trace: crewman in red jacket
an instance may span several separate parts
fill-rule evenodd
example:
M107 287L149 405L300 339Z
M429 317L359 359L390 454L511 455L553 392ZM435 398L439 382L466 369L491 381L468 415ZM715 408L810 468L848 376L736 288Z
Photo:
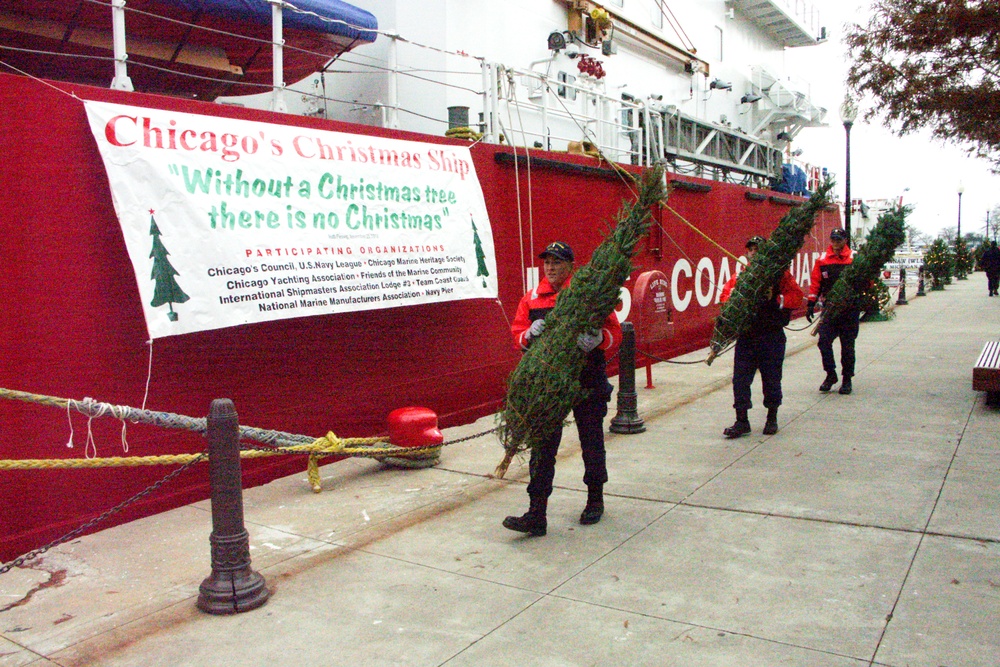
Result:
M791 312L802 304L804 294L789 271L785 271L776 284L769 289L758 305L756 315L751 328L737 339L734 355L733 384L735 423L722 432L728 438L737 438L752 432L747 413L752 408L751 386L756 373L760 370L763 392L763 404L768 410L763 432L766 436L778 432L777 414L783 398L781 383L786 344L784 328L790 320ZM745 245L748 262L766 240L762 237L754 236L747 241ZM719 299L723 304L727 301L741 274L736 274L724 286Z
M621 327L613 311L604 322L601 330L579 334L576 345L588 355L580 377L582 387L590 393L572 409L580 439L585 472L583 479L588 489L588 500L579 520L582 525L596 524L604 514L603 487L607 480L606 459L603 422L613 388L606 376L606 354L621 342ZM554 241L538 256L545 261L543 267L544 276L536 288L527 292L519 303L511 328L515 346L524 351L539 337L545 334L545 317L555 306L558 293L568 285L574 268L574 254L569 245ZM552 491L556 456L563 432L560 426L539 446L532 449L529 463L530 481L527 487L530 504L528 512L521 516L507 516L502 525L511 530L537 536L545 535L547 528L547 501Z
M818 344L826 377L820 386L819 391L825 393L830 391L832 387L838 380L836 363L833 351L833 341L839 337L841 348L842 381L839 394L852 394L852 378L855 372L855 342L859 332L860 311L856 309L849 309L831 320L823 318L818 329ZM807 309L807 321L812 322L815 312L817 301L825 296L839 277L844 268L853 262L854 252L847 244L847 233L842 229L838 228L831 231L830 244L824 254L818 258L813 268L811 275Z

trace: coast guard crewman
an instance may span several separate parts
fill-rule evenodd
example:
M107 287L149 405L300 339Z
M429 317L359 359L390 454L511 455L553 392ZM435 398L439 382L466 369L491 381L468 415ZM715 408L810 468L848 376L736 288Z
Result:
M733 383L734 405L736 420L732 426L724 429L723 434L728 438L740 437L751 432L748 415L751 406L751 385L758 370L760 371L763 391L763 404L768 410L763 432L766 436L778 432L777 414L783 398L781 384L786 342L784 328L788 323L793 310L801 306L804 294L789 271L785 270L775 285L768 289L764 299L758 304L754 322L750 329L737 339L734 355ZM760 236L753 236L745 244L748 262L766 240ZM725 284L720 295L720 302L726 303L741 274L736 274Z
M621 327L613 311L604 322L601 331L586 332L579 335L576 346L588 355L580 377L581 386L589 392L586 398L572 408L580 440L585 471L583 479L588 489L588 500L579 520L582 525L596 524L603 516L603 485L607 481L606 458L603 422L613 388L606 377L606 353L621 342ZM521 350L527 350L533 340L545 334L545 317L555 306L558 293L568 285L574 268L574 254L569 245L554 241L538 256L545 261L543 267L544 276L536 288L527 292L519 303L511 328L515 344ZM547 530L547 501L552 491L556 456L563 432L561 425L549 435L541 445L532 449L529 463L530 481L527 488L530 503L528 512L521 516L507 516L502 525L511 530L537 536L545 535ZM561 422L568 415L560 415Z
M818 329L818 346L826 376L819 388L820 392L827 393L838 380L836 363L833 351L833 341L840 337L842 374L843 380L838 393L846 395L852 393L852 378L855 372L855 342L859 332L860 310L850 309L830 320L823 318ZM847 246L847 233L842 229L838 228L831 231L830 244L824 254L817 259L811 274L807 310L807 321L812 322L815 312L817 301L825 296L839 277L844 268L853 262L854 254L853 250Z

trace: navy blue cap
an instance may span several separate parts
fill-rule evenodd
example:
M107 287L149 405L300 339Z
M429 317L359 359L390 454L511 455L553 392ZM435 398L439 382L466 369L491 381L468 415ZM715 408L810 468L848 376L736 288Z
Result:
M544 251L540 253L539 258L543 259L549 256L559 260L573 262L574 260L574 254L570 246L565 243L556 241L548 245Z
M845 240L848 238L847 234L845 230L841 228L836 228L831 231L830 236L831 240Z

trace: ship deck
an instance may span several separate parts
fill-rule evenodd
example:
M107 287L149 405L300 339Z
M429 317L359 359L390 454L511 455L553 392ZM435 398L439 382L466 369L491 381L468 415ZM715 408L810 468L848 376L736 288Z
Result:
M526 467L514 465L504 481L489 478L502 450L489 435L445 448L440 466L421 470L385 469L373 461L353 459L322 468L323 493L311 494L303 472L244 493L253 564L273 591L260 609L229 617L205 615L194 607L200 581L209 574L210 506L204 501L100 532L54 549L30 565L0 576L0 665L410 665L810 665L993 665L1000 643L996 620L1000 614L1000 471L996 463L999 414L971 389L970 370L984 341L996 337L1000 300L984 297L985 275L977 274L897 308L894 320L862 325L853 395L819 394L820 360L808 328L790 334L779 433L761 437L764 409L752 410L753 435L726 441L720 431L731 422L731 354L711 365L656 365L653 390L636 377L645 434L610 435L606 517L594 527L576 523L585 498L579 448L569 428L560 457L546 538L524 538L499 526L504 515L524 511ZM489 417L445 432L448 441L492 427ZM678 360L704 360L704 349Z

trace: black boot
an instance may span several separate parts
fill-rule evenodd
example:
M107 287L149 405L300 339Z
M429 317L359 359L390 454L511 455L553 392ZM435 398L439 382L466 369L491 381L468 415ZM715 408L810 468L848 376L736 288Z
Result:
M506 517L502 523L503 527L516 532L526 533L532 536L544 536L547 531L546 508L547 510L547 499L540 499L532 498L530 502L529 510L523 515L519 517L513 516Z
M852 377L845 375L840 388L839 393L843 395L848 395L852 393Z
M772 435L778 432L777 416L778 408L769 408L765 424L763 430L763 435Z
M748 410L737 410L737 418L733 425L724 429L723 433L726 438L737 438L750 433L751 429L748 418Z
M583 525L590 525L595 524L600 521L604 511L603 494L603 485L594 485L588 487L588 497L586 505L580 516L579 522Z
M829 392L833 385L837 383L838 379L836 372L828 371L826 378L820 386L819 391L824 393Z

